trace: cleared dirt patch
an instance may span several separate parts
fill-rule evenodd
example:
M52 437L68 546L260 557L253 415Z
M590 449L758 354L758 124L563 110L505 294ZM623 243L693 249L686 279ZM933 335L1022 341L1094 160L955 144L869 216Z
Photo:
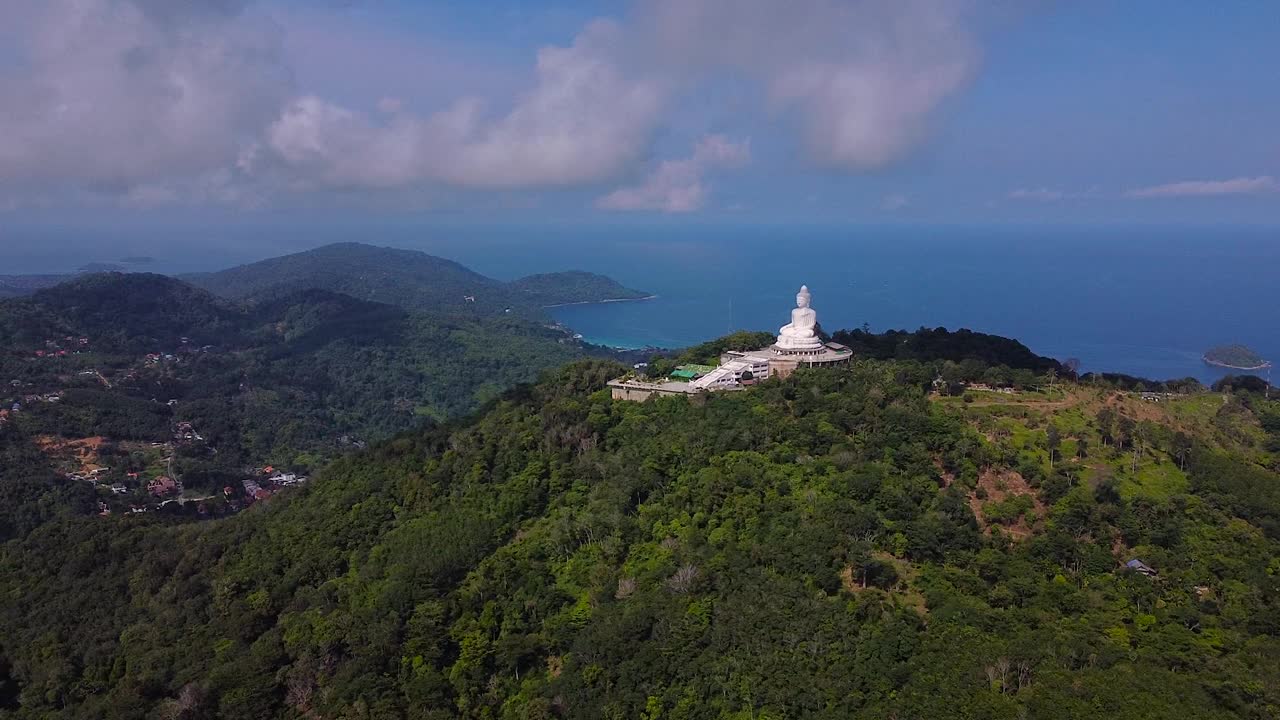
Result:
M98 436L76 439L69 439L48 435L39 435L33 439L42 452L54 459L61 462L71 462L78 466L80 473L89 473L101 468L99 454L102 447L108 442L107 438Z
M986 469L979 476L977 487L985 491L985 499L979 498L977 489L968 495L968 503L983 532L990 535L992 523L984 515L982 509L984 504L1001 502L1016 496L1027 496L1032 502L1032 509L1023 514L1016 522L1001 525L1007 534L1019 539L1028 537L1031 533L1031 524L1044 517L1046 508L1035 491L1018 472L1006 469L1002 470Z
M946 470L941 459L942 458L935 457L933 461L934 465L938 472L944 488L950 487L954 483L956 476L952 473Z

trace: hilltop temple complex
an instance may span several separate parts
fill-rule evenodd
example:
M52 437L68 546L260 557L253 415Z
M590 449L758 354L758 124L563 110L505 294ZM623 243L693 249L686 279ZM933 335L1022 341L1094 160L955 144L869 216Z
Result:
M807 286L802 286L796 297L796 307L791 310L791 322L780 328L775 343L765 348L747 351L728 351L721 355L719 365L714 367L689 365L681 366L668 378L638 379L630 376L609 382L613 399L641 401L655 395L675 395L739 389L771 377L785 378L800 367L822 367L849 364L853 352L843 345L823 342L817 331L817 315L811 304L812 298Z

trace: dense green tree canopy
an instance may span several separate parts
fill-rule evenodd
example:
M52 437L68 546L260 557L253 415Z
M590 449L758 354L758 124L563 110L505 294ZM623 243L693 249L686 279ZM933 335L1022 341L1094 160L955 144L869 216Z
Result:
M233 518L191 525L158 516L52 520L3 549L0 667L14 717L589 717L1270 718L1280 709L1280 591L1274 498L1256 491L1279 478L1268 468L1260 398L1230 400L1240 411L1223 417L1217 396L1187 403L1184 427L1194 436L1187 484L1159 485L1149 472L1171 468L1177 445L1157 417L1111 395L1112 412L1134 423L1124 448L1099 439L1088 388L1070 387L1076 406L1049 399L1061 447L1051 460L1032 399L966 404L928 397L920 381L934 370L908 361L861 360L848 369L803 372L741 392L633 403L610 400L603 383L624 368L600 361L580 363L502 396L472 419L413 432L334 463L311 485ZM989 514L975 493L1030 498ZM1071 465L1077 438L1094 437L1086 467ZM1149 578L1122 565L1138 553L1159 575ZM1135 446L1144 452L1141 472L1127 472Z
M586 354L587 349L563 331L512 315L475 316L412 312L323 290L305 290L252 305L238 305L163 275L117 274L88 275L24 299L0 302L0 400L25 406L13 421L27 433L162 442L171 438L178 423L189 422L218 453L217 463L230 469L249 463L310 466L344 448L343 439L377 440L427 421L437 421L471 411L513 384L534 380L540 372ZM57 392L58 402L25 400Z
M604 384L630 368L594 359L564 331L506 312L416 312L307 285L240 305L163 276L106 274L0 304L0 380L6 381L0 442L0 718L985 718L1274 718L1280 709L1280 406L1264 384L1232 379L1213 388L1113 376L1083 377L1014 341L967 331L835 332L857 355L852 367L802 371L737 392L614 402ZM227 516L168 508L98 515L110 493L58 469L48 448L79 437L122 474L154 464L213 494L258 462L321 471L313 481ZM653 359L651 373L769 344L771 334L742 332ZM526 303L548 282L527 282Z

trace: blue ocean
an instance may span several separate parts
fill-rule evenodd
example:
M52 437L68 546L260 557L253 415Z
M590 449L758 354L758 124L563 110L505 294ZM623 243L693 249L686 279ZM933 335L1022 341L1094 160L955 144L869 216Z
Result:
M203 238L177 242L136 233L111 245L116 257L142 254L156 257L152 270L170 272L212 269L341 240L407 247L454 259L480 272L505 280L529 273L576 268L607 274L628 286L656 294L655 300L555 308L554 316L592 342L619 347L683 347L739 329L774 330L787 322L797 289L807 283L824 329L870 326L873 330L928 327L966 328L1018 338L1041 355L1079 359L1085 370L1120 372L1160 379L1192 376L1210 382L1224 373L1204 365L1199 357L1209 346L1240 342L1280 362L1280 229L1144 228L698 226L654 223L647 225L505 227L443 226L332 227L282 230L203 231ZM1 259L16 272L60 270L29 254ZM113 261L101 237L76 256L77 261Z
M1078 358L1085 370L1119 372L1160 379L1193 376L1209 383L1225 373L1201 362L1204 350L1223 343L1245 343L1269 358L1280 360L1280 231L1020 229L746 229L675 230L622 238L581 238L550 253L536 248L558 247L554 241L523 246L504 259L454 252L462 261L505 278L536 270L573 266L608 274L627 285L659 296L649 301L561 307L555 317L593 342L620 347L682 347L739 329L774 330L787 322L798 286L808 284L822 325L829 330L867 325L874 330L927 327L967 328L1017 338L1038 353L1059 359Z

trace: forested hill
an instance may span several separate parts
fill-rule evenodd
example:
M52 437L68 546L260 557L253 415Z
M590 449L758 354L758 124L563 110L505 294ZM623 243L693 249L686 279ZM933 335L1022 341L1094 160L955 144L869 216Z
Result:
M89 443L98 448L90 459L64 463L69 475L82 467L106 466L110 471L98 477L100 491L117 481L136 491L149 477L177 473L192 488L216 490L245 467L270 465L305 471L361 442L381 439L431 420L442 421L474 410L508 388L585 354L585 348L567 332L504 313L482 318L414 312L322 290L305 290L246 305L224 300L178 280L158 275L89 275L25 298L0 302L0 425L8 425L5 442L52 445ZM143 462L152 445L162 445L171 463ZM106 494L108 504L144 498Z
M566 271L562 272L530 275L508 283L509 288L525 297L527 302L545 306L549 305L618 300L633 300L647 298L647 293L627 288L607 276L581 271Z
M184 276L185 280L221 296L236 299L262 299L307 289L321 289L407 308L438 310L463 307L468 296L479 298L501 291L499 282L476 273L455 262L415 251L376 247L357 243L341 243L210 273ZM485 300L484 307L503 304L504 298L495 303Z
M925 392L939 364L863 358L847 369L806 370L741 391L636 403L611 400L603 383L624 368L596 361L573 364L537 386L518 387L472 420L415 432L337 462L310 485L231 519L175 526L151 516L54 522L0 552L0 717L443 718L1093 718L1273 719L1280 708L1280 480L1280 411L1275 401L1246 392L1172 395L1157 403L1099 385L1060 381L1049 390L940 397Z
M340 243L217 272L186 276L186 280L227 298L258 300L300 289L322 289L414 310L449 311L492 314L510 309L536 314L542 306L561 303L643 297L647 294L626 288L606 277L583 272L550 273L505 283L476 273L457 263L416 251L378 247L357 243Z
M59 274L49 274L45 275L18 275L0 276L0 298L7 298L18 297L29 294L39 289L57 284L66 280L66 276Z
M915 332L892 330L877 334L857 329L836 332L833 337L835 341L849 346L857 355L882 359L918 360L923 361L942 360L979 362L991 366L1006 366L1041 373L1051 370L1061 373L1064 369L1059 361L1037 355L1018 340L962 329L953 332L943 328L921 328Z
M0 299L25 296L38 290L54 286L65 282L79 275L107 272L124 271L123 267L111 264L95 263L90 263L71 273L26 274L22 275L0 275ZM137 258L148 260L150 258Z
M167 276L152 274L99 273L81 276L51 288L39 290L29 300L10 303L2 317L11 318L27 309L45 314L74 335L92 335L97 349L117 351L143 351L150 349L178 347L184 337L197 346L237 342L245 329L247 317L244 310L205 291ZM19 328L18 342L42 342L52 335L50 330L35 324Z

